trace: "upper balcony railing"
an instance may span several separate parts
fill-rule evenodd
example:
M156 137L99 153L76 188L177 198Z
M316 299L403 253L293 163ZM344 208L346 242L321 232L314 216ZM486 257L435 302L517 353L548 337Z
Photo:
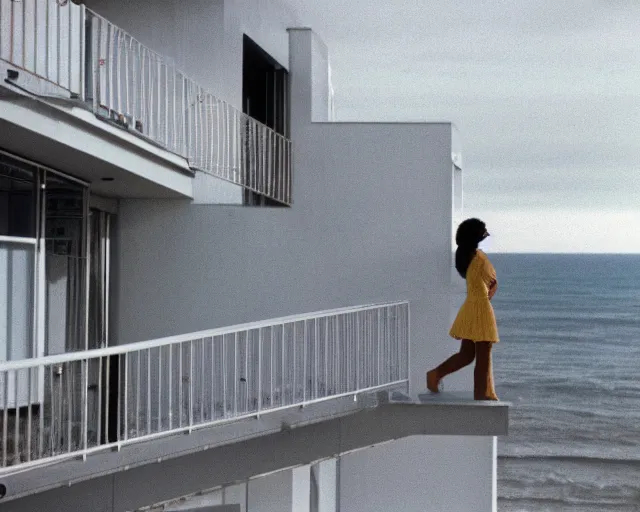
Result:
M90 104L94 112L150 139L162 147L187 159L192 167L259 193L284 204L291 204L291 141L268 127L214 96L123 30L84 6L65 0L0 0L0 58L20 69L56 85Z
M409 303L399 302L379 305L362 306L288 317L108 348L0 363L0 400L5 404L24 403L20 410L0 405L1 460L0 475L9 474L31 466L88 454L112 447L264 414L289 408L408 383L409 359Z

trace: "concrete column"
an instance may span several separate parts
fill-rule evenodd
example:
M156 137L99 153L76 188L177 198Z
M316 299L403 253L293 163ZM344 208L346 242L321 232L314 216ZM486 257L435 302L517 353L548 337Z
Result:
M296 119L303 123L316 122L326 122L330 120L332 107L332 94L328 48L316 33L307 28L289 29L289 46L291 94L292 132L297 128L294 124Z
M301 129L306 128L311 121L313 89L312 76L312 30L307 28L289 29L289 68L290 92L291 133L294 134Z
M223 490L223 504L239 504L238 512L247 512L246 502L247 498L247 483L238 484L226 487Z
M291 512L309 512L310 508L310 466L307 465L296 468L291 471L292 479Z
M318 463L313 466L312 470L318 486L318 512L337 512L336 508L337 498L337 459L329 459Z
M248 497L247 512L309 512L310 492L310 466L306 465L290 470L283 471L248 481Z

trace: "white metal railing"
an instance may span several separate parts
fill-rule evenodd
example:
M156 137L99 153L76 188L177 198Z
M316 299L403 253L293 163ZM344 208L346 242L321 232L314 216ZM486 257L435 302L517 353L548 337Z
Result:
M83 7L65 0L0 0L0 59L78 95L82 93L84 80L84 20Z
M89 9L85 9L87 37L87 99L92 102L95 111L127 124L171 151L186 157L188 153L187 140L189 126L189 97L187 89L190 81L172 66L167 63L163 57L143 45L123 30Z
M264 195L284 204L291 204L291 141L270 128L206 92L191 81L187 87L190 111L193 122L189 123L188 137L190 161L194 167Z
M0 474L69 457L88 454L111 447L263 414L292 407L408 383L409 303L400 302L341 309L288 317L108 348L0 363L0 389L4 404L16 403L16 396L29 397L26 406L18 410L5 407L0 413L1 449ZM37 404L33 398L43 397Z
M67 0L0 0L0 58L14 66L57 85L91 104L95 113L118 122L147 137L163 147L187 159L194 168L264 195L284 204L291 204L291 141L273 130L208 92L173 66L168 59L146 47L126 32L91 10Z
M170 150L188 159L194 168L257 192L285 204L291 204L291 144L290 140L213 95L168 63L166 58L152 51L121 29L89 9L85 9L88 35L87 40L90 69L87 74L87 96L92 102L95 111L126 124Z

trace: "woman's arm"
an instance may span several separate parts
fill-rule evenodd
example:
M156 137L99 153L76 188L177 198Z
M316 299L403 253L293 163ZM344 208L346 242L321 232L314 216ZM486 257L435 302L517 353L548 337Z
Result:
M497 290L498 284L496 279L494 279L490 282L489 286L488 295L489 300L491 300L495 294Z
M488 281L488 297L490 301L495 294L497 290L497 278L495 270L493 266L486 255L483 252L482 254L484 261L484 270L483 268L484 275L484 279Z

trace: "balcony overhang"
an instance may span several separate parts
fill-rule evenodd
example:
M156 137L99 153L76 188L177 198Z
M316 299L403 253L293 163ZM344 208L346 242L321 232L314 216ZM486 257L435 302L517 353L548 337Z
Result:
M436 396L409 397L397 392L382 392L377 395L362 395L330 400L301 408L192 431L188 434L180 434L132 444L117 450L94 454L84 461L80 458L39 467L1 478L0 483L6 486L8 492L3 502L58 488L51 502L63 507L76 491L73 484L92 479L99 479L97 485L111 488L109 495L114 497L113 510L128 510L181 495L238 481L374 446L407 437L421 435L498 436L507 434L509 404L504 402L480 402L472 400L471 396L446 393ZM21 500L15 502L16 510L24 505ZM9 501L7 510L13 510Z
M43 165L69 174L89 183L92 191L103 196L118 198L193 198L193 173L185 159L123 129L97 117L78 102L68 99L53 97L41 98L7 82L1 82L0 87L0 148ZM7 64L0 61L0 76L6 76ZM29 85L43 91L32 82L37 79L32 78Z

